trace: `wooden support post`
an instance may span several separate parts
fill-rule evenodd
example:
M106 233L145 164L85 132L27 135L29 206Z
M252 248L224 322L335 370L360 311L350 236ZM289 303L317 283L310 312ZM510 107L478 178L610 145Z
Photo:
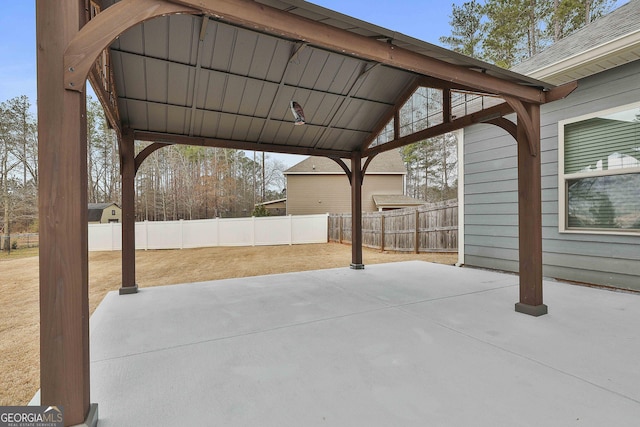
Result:
M134 136L132 131L127 129L123 133L120 146L122 184L122 285L119 291L119 295L137 293L138 287L136 282L135 261L135 185L136 163L134 145Z
M364 269L362 250L362 187L361 152L353 152L351 158L351 194L352 216L352 258L351 269Z
M548 311L547 306L543 304L542 285L542 230L541 197L540 131L540 105L523 103L523 110L518 113L517 124L518 166L518 198L520 301L515 306L516 311L535 316L545 315Z
M65 425L85 424L92 426L97 423L97 405L90 405L89 349L88 258L88 238L86 104L84 91L67 91L63 85L63 55L65 48L85 22L85 0L68 0L60 1L38 0L36 4L38 103L39 206L40 247L39 254L40 292L40 404L48 406L64 406Z

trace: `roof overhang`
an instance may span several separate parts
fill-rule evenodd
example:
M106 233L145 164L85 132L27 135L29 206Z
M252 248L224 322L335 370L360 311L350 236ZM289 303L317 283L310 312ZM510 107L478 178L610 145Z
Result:
M607 41L587 50L575 54L556 62L537 69L529 73L531 77L549 82L556 85L583 78L637 60L640 56L640 29L615 39Z

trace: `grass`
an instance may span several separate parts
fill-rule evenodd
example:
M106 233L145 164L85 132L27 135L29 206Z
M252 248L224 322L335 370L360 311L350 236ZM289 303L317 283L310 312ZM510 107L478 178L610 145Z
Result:
M234 247L152 251L140 251L136 252L137 281L140 287L146 287L250 276L341 267L347 266L351 258L351 246L332 243L327 244L262 247ZM10 255L0 254L0 370L0 406L19 405L27 404L39 388L39 285L37 248L13 250ZM121 284L121 252L91 252L89 256L89 305L91 314L109 291L117 291ZM449 264L456 263L457 254L409 254L385 253L365 248L363 254L364 264L373 264L413 260L421 260Z

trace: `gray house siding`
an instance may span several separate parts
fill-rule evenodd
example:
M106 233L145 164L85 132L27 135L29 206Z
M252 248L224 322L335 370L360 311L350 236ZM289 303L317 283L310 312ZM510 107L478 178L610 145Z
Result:
M631 289L640 290L640 235L571 234L558 232L558 121L637 102L640 98L640 60L629 64L580 80L578 89L567 98L542 107L541 128L542 209L543 239L543 272L546 277ZM466 265L511 271L518 271L517 164L516 142L502 130L490 125L478 125L466 129L464 136L464 210L465 215L464 258Z

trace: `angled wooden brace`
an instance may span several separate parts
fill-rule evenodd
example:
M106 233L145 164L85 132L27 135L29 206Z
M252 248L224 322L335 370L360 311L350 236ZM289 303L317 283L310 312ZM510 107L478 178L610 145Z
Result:
M540 148L539 129L540 122L539 109L539 105L537 104L526 103L516 98L505 96L504 99L514 110L517 114L518 120L517 126L522 127L526 135L530 153L533 156L537 156ZM534 109L538 111L537 116L534 112Z
M87 23L71 40L64 53L64 85L66 89L82 92L91 68L102 51L108 47L117 37L128 29L142 22L156 17L180 13L195 14L200 12L193 8L163 0L122 0L107 8Z

